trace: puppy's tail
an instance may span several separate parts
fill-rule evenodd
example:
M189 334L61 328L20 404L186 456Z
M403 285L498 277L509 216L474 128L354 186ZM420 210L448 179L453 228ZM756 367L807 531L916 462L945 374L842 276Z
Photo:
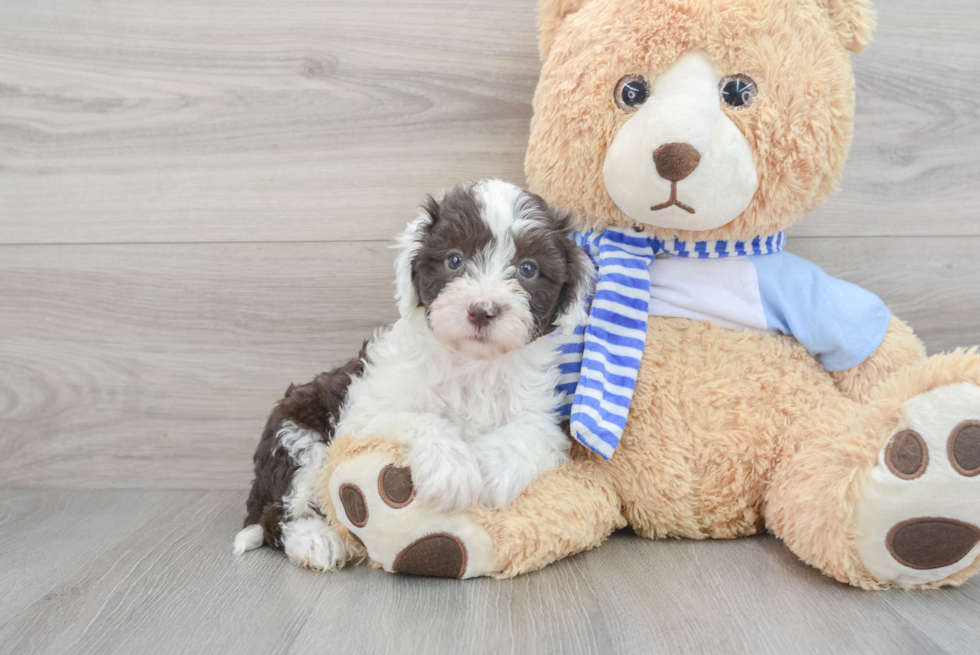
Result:
M236 534L234 541L233 552L236 556L241 555L248 551L258 548L263 545L264 539L264 531L261 525L257 524L253 524L245 527Z

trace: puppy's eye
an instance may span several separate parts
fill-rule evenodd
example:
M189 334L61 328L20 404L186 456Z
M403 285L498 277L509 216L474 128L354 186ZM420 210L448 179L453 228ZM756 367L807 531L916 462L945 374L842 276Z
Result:
M649 85L646 79L642 76L638 74L629 74L620 79L615 88L614 97L617 104L625 113L632 113L638 110L640 106L644 104L650 95Z
M758 94L758 88L755 82L748 76L743 74L739 74L722 78L719 85L719 89L721 97L721 101L733 110L743 110L748 108L753 104L755 99Z
M463 267L464 261L463 257L459 254L450 254L446 261L447 267L452 270L457 270Z
M535 264L530 262L526 262L521 264L518 270L519 274L523 277L528 278L533 278L537 271L537 268Z

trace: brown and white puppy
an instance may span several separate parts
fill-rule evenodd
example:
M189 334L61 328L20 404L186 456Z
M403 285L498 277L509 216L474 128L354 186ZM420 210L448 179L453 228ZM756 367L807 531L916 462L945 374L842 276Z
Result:
M498 180L485 180L455 187L438 200L429 198L399 240L396 264L396 297L401 317L394 325L377 333L356 361L321 377L299 395L293 388L271 416L256 456L256 476L245 527L236 538L236 553L266 544L284 550L294 562L319 570L336 570L347 560L344 544L317 510L312 484L327 441L337 432L357 438L386 437L399 442L411 471L418 501L444 511L461 511L477 503L492 508L507 506L533 479L568 459L569 442L558 422L558 409L564 400L556 391L560 376L552 333L558 328L570 329L584 323L594 270L584 253L570 241L571 221L548 206L541 198Z

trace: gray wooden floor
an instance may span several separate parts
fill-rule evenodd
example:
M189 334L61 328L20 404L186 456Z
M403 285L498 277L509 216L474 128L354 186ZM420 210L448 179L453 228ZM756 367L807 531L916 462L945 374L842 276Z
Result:
M969 652L980 641L980 581L931 593L863 593L822 578L769 537L726 543L646 542L621 533L600 549L515 581L452 582L393 577L362 567L331 576L301 572L266 550L236 560L228 554L250 476L250 457L267 411L290 381L300 382L350 356L372 328L393 318L389 242L423 194L471 177L498 176L523 184L522 162L537 71L533 0L236 0L44 0L0 0L0 653L537 652ZM867 54L854 58L858 82L857 136L841 194L790 232L789 250L877 293L924 338L931 352L980 343L980 6L975 0L890 0L881 4L878 38Z
M976 653L980 584L925 593L891 591L874 594L843 586L802 565L775 539L760 537L731 542L647 541L619 532L599 550L570 558L538 573L505 582L481 579L464 582L394 576L363 566L332 574L317 574L287 566L280 554L264 549L236 559L229 554L230 538L240 519L241 494L235 491L147 490L13 490L0 493L0 652L7 653L561 653L883 653Z

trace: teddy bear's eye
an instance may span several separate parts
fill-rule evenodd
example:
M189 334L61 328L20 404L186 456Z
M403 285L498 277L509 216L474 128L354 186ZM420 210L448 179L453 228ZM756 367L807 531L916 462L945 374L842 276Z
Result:
M722 78L719 87L722 102L734 110L743 110L749 108L753 103L758 93L758 88L755 82L748 76L743 74L739 74Z
M636 74L631 74L623 77L619 80L615 88L614 97L617 104L625 113L634 113L646 101L649 96L649 85L647 81L643 76Z

